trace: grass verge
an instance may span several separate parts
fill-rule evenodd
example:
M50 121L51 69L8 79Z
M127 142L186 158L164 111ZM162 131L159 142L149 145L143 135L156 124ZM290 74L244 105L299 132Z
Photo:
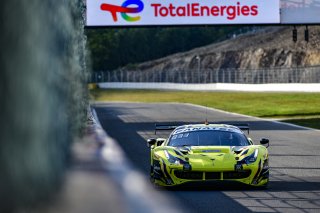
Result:
M281 121L289 123L292 123L297 125L309 127L311 128L320 129L320 116L318 117L310 117L312 118L307 117L299 119L282 119Z
M95 101L117 101L140 102L169 102L190 103L209 107L237 113L260 117L275 118L282 118L280 120L291 123L320 129L320 93L258 93L236 92L201 92L179 91L140 90L113 90L94 89L90 92Z

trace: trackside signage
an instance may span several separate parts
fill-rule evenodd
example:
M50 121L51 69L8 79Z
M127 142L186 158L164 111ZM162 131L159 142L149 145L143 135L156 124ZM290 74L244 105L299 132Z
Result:
M222 24L263 24L280 23L280 5L279 0L87 0L87 26L135 26L158 25L199 25Z

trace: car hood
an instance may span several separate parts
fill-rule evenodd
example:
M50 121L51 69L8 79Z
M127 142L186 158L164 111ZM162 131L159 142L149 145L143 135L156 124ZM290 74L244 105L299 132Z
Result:
M164 147L160 150L164 151L165 150L173 156L188 162L192 167L193 170L201 170L204 168L211 170L219 170L223 169L228 170L233 170L235 165L237 161L240 161L246 157L254 153L256 149L261 149L261 145L252 145L250 146L243 146L239 147L229 146L195 146L173 147Z

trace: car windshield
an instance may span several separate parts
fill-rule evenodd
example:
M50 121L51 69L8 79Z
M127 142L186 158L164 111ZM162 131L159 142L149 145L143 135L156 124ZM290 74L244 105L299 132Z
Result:
M227 131L213 130L202 130L200 131L196 131L184 132L176 134L171 135L169 139L168 145L171 146L246 146L250 145L247 139L243 134L236 132Z

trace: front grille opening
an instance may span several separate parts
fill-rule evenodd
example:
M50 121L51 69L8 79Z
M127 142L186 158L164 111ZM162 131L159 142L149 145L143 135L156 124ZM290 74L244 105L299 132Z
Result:
M251 170L237 171L229 171L221 173L222 172L206 172L186 171L181 171L177 170L175 171L174 172L175 176L180 179L200 180L203 180L203 175L205 175L205 180L220 180L221 178L222 173L223 175L223 179L239 179L248 178L251 174Z
M251 170L246 170L242 171L237 171L223 172L223 179L241 179L249 177L251 173Z
M221 172L206 172L205 175L205 179L208 180L220 180L221 178Z
M203 178L203 172L198 172L182 171L175 171L174 173L177 178L184 179L202 180Z

